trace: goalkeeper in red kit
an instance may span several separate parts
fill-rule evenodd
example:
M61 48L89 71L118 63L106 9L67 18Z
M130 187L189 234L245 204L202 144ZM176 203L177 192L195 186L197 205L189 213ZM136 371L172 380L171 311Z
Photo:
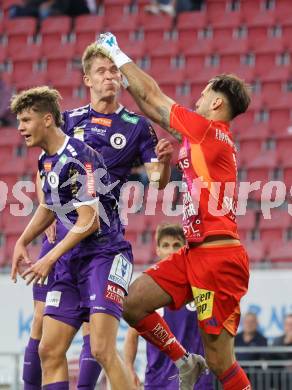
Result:
M128 89L142 110L148 117L181 140L182 144L179 155L179 164L183 172L185 191L183 197L183 227L187 242L186 246L155 265L140 276L131 286L124 307L124 319L146 339L163 351L173 360L179 369L180 390L192 389L199 376L205 368L204 362L196 355L189 354L175 338L164 320L155 310L166 305L173 309L179 309L187 302L194 300L197 308L199 325L202 335L207 365L220 381L224 390L250 390L251 386L246 374L236 361L234 354L234 337L237 331L240 317L240 300L247 290L249 278L249 264L247 255L239 239L235 216L237 167L236 166L236 149L230 129L230 121L238 115L246 111L250 102L249 90L245 83L234 75L219 75L209 81L195 105L195 112L177 104L162 92L156 82L131 61L129 57L119 49L115 36L110 33L100 35L97 43L100 50L112 60L128 80Z

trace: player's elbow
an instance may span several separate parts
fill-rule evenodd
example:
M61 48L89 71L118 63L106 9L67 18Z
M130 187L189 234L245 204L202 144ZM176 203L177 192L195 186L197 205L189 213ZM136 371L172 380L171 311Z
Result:
M88 225L90 225L88 234L92 234L99 230L100 228L100 224L99 217L95 215L93 219L92 218L92 222Z

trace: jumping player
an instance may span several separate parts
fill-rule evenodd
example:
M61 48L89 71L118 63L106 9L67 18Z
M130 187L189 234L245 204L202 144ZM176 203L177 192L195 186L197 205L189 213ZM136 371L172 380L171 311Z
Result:
M119 200L120 189L127 180L133 165L137 160L144 164L150 182L158 179L158 187L163 189L168 182L170 175L170 162L172 150L171 144L165 140L160 140L157 145L157 139L153 128L146 119L127 110L119 103L118 99L121 86L121 73L113 62L98 51L95 42L85 49L82 59L85 85L90 89L90 104L63 113L63 131L70 136L83 141L102 154L111 180L115 185L112 189L113 194ZM41 382L41 370L38 352L38 346L42 333L42 323L43 313L47 292L53 279L53 271L49 276L47 283L43 285L37 284L33 285L34 313L30 338L25 351L23 374L24 386L25 390L40 390ZM101 369L91 355L90 348L88 326L84 326L84 342L80 358L80 369L78 387L84 390L93 390ZM55 244L56 237L54 229L56 228L58 234L58 226L53 225L50 229L49 238L43 242L40 257L44 256Z
M132 257L130 245L124 238L122 225L119 218L116 199L110 192L110 182L101 155L81 141L67 136L60 130L61 118L58 101L60 97L57 91L44 86L21 92L12 99L11 107L19 122L18 128L28 147L40 147L44 150L39 159L38 169L42 184L44 199L16 244L13 257L12 278L15 282L19 264L28 257L26 247L57 218L61 232L58 244L37 262L29 267L21 276L27 279L27 285L33 281L43 283L54 264L55 266L54 280L47 294L42 338L39 348L43 373L42 384L44 389L62 390L69 388L66 352L83 321L90 320L90 341L92 354L104 368L113 389L129 389L129 383L124 366L116 350L116 337L124 298L132 273Z
M225 390L247 390L251 388L248 378L234 358L234 339L238 326L240 315L239 301L247 291L249 276L249 265L247 255L239 240L235 216L236 196L235 192L237 171L236 164L236 149L233 141L229 123L236 116L246 111L250 102L250 95L247 87L242 80L233 75L219 75L210 80L202 92L193 112L177 104L170 98L163 94L156 82L134 64L128 56L119 49L115 36L110 33L100 35L98 42L101 51L112 59L128 80L130 92L144 113L171 133L180 134L182 138L179 160L185 182L183 225L187 246L154 266L136 280L132 285L124 307L124 316L128 323L147 339L167 353L180 367L185 358L189 364L189 369L180 369L180 389L192 389L203 366L192 355L186 357L184 348L176 341L165 321L155 310L160 307L169 305L176 310L193 298L196 304L208 368L217 376Z
M188 351L204 355L202 342L197 323L197 314L193 304L189 304L176 311L173 311L166 307L158 310L163 312L163 317L168 324L178 341L182 343ZM178 390L179 386L177 372L177 368L169 358L150 343L146 342L147 364L145 375L144 386L144 390L157 390L161 389L168 390ZM185 239L182 228L178 225L168 224L162 224L157 227L156 232L156 252L159 259L165 258L169 255L177 251L185 245ZM134 368L134 363L137 350L139 334L134 328L129 328L124 346L124 359L127 367L131 373L132 389L139 389L140 382ZM201 377L196 385L196 390L213 390L212 377L210 374Z

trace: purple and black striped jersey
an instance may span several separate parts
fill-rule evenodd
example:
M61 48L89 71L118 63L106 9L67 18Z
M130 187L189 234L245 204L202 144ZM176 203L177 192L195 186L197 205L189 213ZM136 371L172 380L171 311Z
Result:
M62 239L67 232L76 222L78 215L76 209L83 205L96 204L98 211L100 222L100 230L88 237L78 244L79 249L82 247L86 252L91 251L95 252L101 243L103 246L106 240L119 239L123 239L122 230L117 210L117 203L115 198L110 191L111 185L109 177L101 155L83 142L79 140L66 136L65 141L63 145L56 154L52 155L42 153L39 159L39 171L46 204L55 214L58 222L58 240Z

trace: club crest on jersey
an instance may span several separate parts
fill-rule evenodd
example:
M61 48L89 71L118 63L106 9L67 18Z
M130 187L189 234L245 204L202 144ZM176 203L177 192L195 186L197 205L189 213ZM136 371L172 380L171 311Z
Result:
M50 186L51 187L55 189L58 187L59 183L59 179L58 175L54 172L49 172L47 178L48 182Z
M110 138L110 142L112 147L116 149L121 149L125 147L127 140L126 142L126 138L123 134L119 133L114 133Z

